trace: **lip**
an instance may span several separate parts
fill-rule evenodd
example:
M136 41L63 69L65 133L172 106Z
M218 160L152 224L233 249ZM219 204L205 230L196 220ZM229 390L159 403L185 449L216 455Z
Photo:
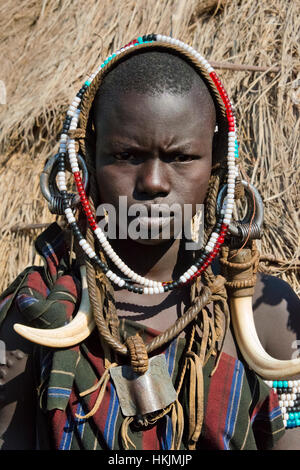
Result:
M173 217L169 215L170 216L160 216L162 217L151 216L145 217L147 216L140 216L135 218L135 221L139 223L141 229L151 230L160 229L164 227L169 224L173 219Z
M148 213L148 217L151 218L167 218L171 216L172 217L174 212L170 211L170 206L167 204L158 204L152 203L154 204L146 205L144 206Z

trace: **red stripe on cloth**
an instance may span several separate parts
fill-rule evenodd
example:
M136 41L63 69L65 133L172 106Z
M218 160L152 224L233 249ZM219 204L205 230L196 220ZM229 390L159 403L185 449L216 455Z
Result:
M97 372L98 379L95 383L101 378L105 371L103 356L103 352L102 348L99 343L98 334L92 334L86 341L88 352L88 358L90 363ZM107 422L110 418L109 413L111 394L111 386L110 381L107 385L101 404L97 411L92 418L96 426L99 430L103 437L105 428ZM99 389L90 394L88 409L89 412L93 407L99 394Z
M59 449L60 444L62 440L63 435L66 425L67 420L67 416L66 411L58 410L59 409L55 409L50 411L49 412L49 417L51 424L52 437L54 446L55 449Z
M235 359L225 353L222 353L218 367L213 376L211 377L205 414L204 426L205 430L205 439L210 449L224 449L223 439L227 412L230 395L235 364Z
M250 418L252 422L257 416L258 414L261 419L265 418L265 421L269 421L272 411L279 407L279 401L277 393L272 389L271 389L269 394L266 398L265 397L263 402L261 401L255 406L252 412Z
M151 428L147 430L143 431L142 440L142 450L160 450L160 443L157 434L157 427L156 425Z
M48 293L47 287L39 271L34 271L30 273L29 272L26 283L24 287L33 289L39 293L39 294L45 298L47 297Z

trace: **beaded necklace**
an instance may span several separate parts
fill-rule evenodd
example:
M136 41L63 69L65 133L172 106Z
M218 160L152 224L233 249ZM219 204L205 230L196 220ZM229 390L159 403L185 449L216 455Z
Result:
M226 236L231 219L234 203L235 181L237 171L235 160L238 156L238 147L236 133L235 119L232 105L222 84L215 71L205 59L195 50L183 42L170 37L157 34L150 34L133 40L107 58L85 82L76 95L68 109L60 139L58 163L57 185L63 200L64 211L67 221L82 249L96 268L102 270L113 284L138 294L158 294L189 283L202 274L218 254ZM106 71L111 63L117 56L121 57L125 53L134 48L146 47L150 44L172 47L183 54L187 55L197 62L198 66L214 85L218 95L218 99L224 107L228 126L227 181L227 194L222 207L221 213L205 247L201 250L200 255L188 270L181 275L178 280L158 282L139 275L132 270L124 263L113 249L102 230L97 224L91 209L84 187L80 172L74 139L68 133L77 129L80 116L80 106L86 92L97 75ZM90 226L106 254L122 273L124 277L117 275L99 257L82 234L75 219L67 191L65 168L65 160L68 155L71 169L83 209L86 215Z

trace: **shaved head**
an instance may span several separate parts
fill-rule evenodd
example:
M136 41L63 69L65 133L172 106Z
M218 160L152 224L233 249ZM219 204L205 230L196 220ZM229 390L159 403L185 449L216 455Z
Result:
M205 112L207 125L214 128L216 121L216 111L213 99L204 81L197 72L193 66L188 63L188 61L172 51L155 51L142 51L118 62L115 65L104 78L94 100L93 111L95 125L97 122L97 116L101 110L105 111L107 106L111 106L120 95L129 94L133 92L137 94L146 94L150 96L156 96L167 93L173 95L179 95L183 96L192 93L200 98L202 110Z

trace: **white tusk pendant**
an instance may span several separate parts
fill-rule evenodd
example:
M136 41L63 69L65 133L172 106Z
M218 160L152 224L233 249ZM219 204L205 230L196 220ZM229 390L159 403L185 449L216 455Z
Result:
M236 339L241 352L248 365L259 375L266 380L287 379L300 373L300 358L285 360L279 360L272 357L264 350L257 335L253 316L252 297L240 297L236 298L232 297L230 301L231 318Z
M41 345L56 348L71 347L81 342L88 337L93 330L95 325L90 304L88 290L85 265L80 267L82 286L82 296L79 309L73 320L68 324L58 328L52 329L41 329L29 327L21 324L14 324L14 330L19 334L30 341Z

